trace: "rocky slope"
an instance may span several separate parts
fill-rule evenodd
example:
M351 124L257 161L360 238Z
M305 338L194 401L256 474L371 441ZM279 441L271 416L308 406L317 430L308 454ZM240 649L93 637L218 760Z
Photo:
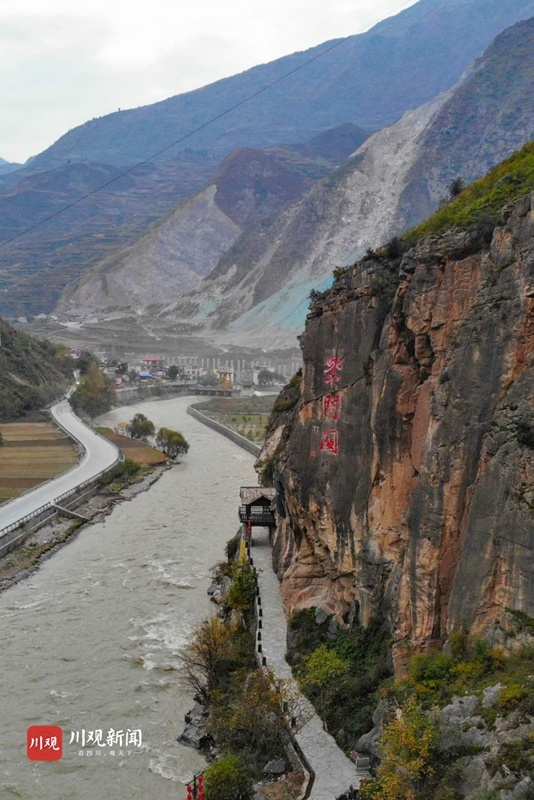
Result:
M184 302L170 306L162 313L162 321L187 320L217 332L223 329L228 340L239 341L256 337L275 346L292 340L303 324L309 291L313 286L324 288L334 267L344 265L427 217L437 206L452 179L459 176L469 183L534 136L534 17L511 28L498 37L454 90L407 114L398 123L375 134L343 165L277 218L261 228L242 235L220 261L213 273Z
M221 164L213 180L201 191L182 203L170 216L155 226L132 246L123 249L103 261L96 270L85 274L67 289L58 305L58 310L85 314L127 308L134 309L164 303L169 296L178 297L194 287L216 266L220 257L233 243L243 230L257 219L272 213L300 195L313 184L310 179L261 151L246 149L232 154Z
M194 287L217 266L220 259L244 230L254 229L261 220L276 214L307 191L315 181L329 173L369 136L354 125L346 124L330 130L301 145L286 145L264 151L247 148L232 152L219 166L212 180L131 246L119 250L68 286L57 307L58 311L85 315L125 309L144 309L152 304L163 303L170 297L179 297Z
M472 635L494 636L506 608L534 614L533 570L534 389L533 350L534 191L504 210L504 223L491 234L483 223L421 240L402 256L395 245L339 274L331 291L315 299L301 341L304 365L301 383L297 377L278 399L260 464L265 479L273 480L278 492L279 527L274 545L275 562L288 611L316 606L347 620L356 614L365 625L378 610L387 615L394 640L393 655L397 672L401 674L411 654L443 645L450 634L465 624ZM498 175L491 191L499 191ZM534 180L531 164L526 173Z

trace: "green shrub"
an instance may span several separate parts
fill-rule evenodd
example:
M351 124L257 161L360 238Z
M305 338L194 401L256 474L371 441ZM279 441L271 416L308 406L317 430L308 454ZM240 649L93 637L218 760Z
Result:
M516 609L507 609L507 611L513 615L516 620L520 625L521 630L529 633L534 635L534 617L530 616L524 612Z
M523 777L527 776L534 780L534 734L531 733L528 738L502 744L497 755L490 759L486 763L492 775L496 773L498 769L504 765L514 773L518 777Z
M132 476L139 472L140 467L137 463L130 459L127 458L120 462L98 479L99 484L105 486L109 485L118 481L127 481Z
M256 570L246 561L232 565L231 573L232 583L224 599L224 606L226 610L236 610L248 615L253 611L256 586Z
M230 563L234 561L239 551L240 545L240 536L236 535L227 542L225 550L228 562Z
M249 800L252 796L252 778L242 758L232 754L225 754L207 768L205 772L205 800Z
M380 617L373 618L367 627L357 626L339 631L335 643L328 639L329 621L320 626L316 625L314 608L296 613L289 624L290 660L294 665L302 688L315 706L317 711L340 746L346 749L353 748L359 736L372 728L372 715L378 701L378 690L383 681L391 675L390 650L390 634L386 622Z
M304 663L300 671L300 679L301 685L305 693L309 694L313 694L324 689L339 678L346 676L350 668L349 662L338 655L335 650L331 649L326 645L320 645L311 655L305 658Z
M276 400L273 406L273 411L278 413L282 413L292 408L298 403L299 397L297 394L294 398L283 399L280 397Z
M425 800L434 796L434 789L436 785L436 768L440 760L438 748L439 727L435 719L423 710L412 696L404 705L401 713L386 726L379 740L381 763L377 770L377 777L364 786L363 794L364 800Z
M236 673L228 691L224 696L213 697L210 706L209 729L215 739L226 751L243 755L250 765L255 765L254 772L261 775L261 769L268 760L284 757L284 746L288 732L287 722L282 709L285 695L282 683L274 678L271 671L256 669L250 672L244 671Z

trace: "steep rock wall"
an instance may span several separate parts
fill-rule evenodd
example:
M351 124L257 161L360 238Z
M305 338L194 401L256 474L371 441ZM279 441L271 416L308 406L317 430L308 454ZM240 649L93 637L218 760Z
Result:
M487 633L508 607L534 613L533 439L534 435L532 353L533 340L534 192L507 211L507 222L495 231L490 245L476 233L452 233L423 241L403 256L392 306L381 300L393 280L393 266L378 269L370 280L359 264L338 278L331 292L314 303L301 341L304 364L298 402L279 400L260 462L272 474L279 493L280 524L274 544L274 558L288 611L317 605L346 619L357 611L363 624L380 609L390 616L396 669L401 671L410 655L443 643L451 631L466 623L473 634Z

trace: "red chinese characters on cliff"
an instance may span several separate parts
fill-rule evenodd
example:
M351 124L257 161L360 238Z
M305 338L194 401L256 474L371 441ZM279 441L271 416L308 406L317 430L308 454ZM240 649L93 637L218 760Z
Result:
M338 431L334 429L330 430L323 430L321 438L320 449L323 452L329 453L333 455L339 455L339 450Z
M341 380L341 376L344 360L342 357L332 356L326 359L324 370L324 378L326 386L331 388L331 393L323 397L322 408L325 420L329 422L331 425L339 420L341 401L341 396L335 393ZM339 455L339 435L338 430L334 427L321 430L321 436L319 448L322 453L333 455ZM316 452L312 450L312 456Z
M326 395L323 399L323 412L326 418L335 421L339 420L339 414L341 398L339 395L332 394Z
M325 377L325 382L327 386L335 387L341 380L341 372L344 359L334 356L327 359L324 371Z

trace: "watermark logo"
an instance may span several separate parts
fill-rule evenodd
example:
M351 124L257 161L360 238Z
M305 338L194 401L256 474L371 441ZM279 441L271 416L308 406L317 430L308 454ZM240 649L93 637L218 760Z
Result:
M142 748L142 733L140 729L117 730L110 728L105 733L103 729L71 731L69 744L75 744L83 749L78 749L78 755L93 756L130 756L134 750L128 748Z
M53 725L34 725L27 728L27 755L30 760L39 761L55 761L61 759L63 752L62 735L62 731L61 727Z
M131 755L142 747L142 733L140 729L117 730L111 728L106 731L102 729L71 731L68 745L75 747L79 756L95 756L122 757ZM63 733L61 727L53 725L34 725L27 728L27 755L29 759L41 761L53 761L61 759L63 755Z

